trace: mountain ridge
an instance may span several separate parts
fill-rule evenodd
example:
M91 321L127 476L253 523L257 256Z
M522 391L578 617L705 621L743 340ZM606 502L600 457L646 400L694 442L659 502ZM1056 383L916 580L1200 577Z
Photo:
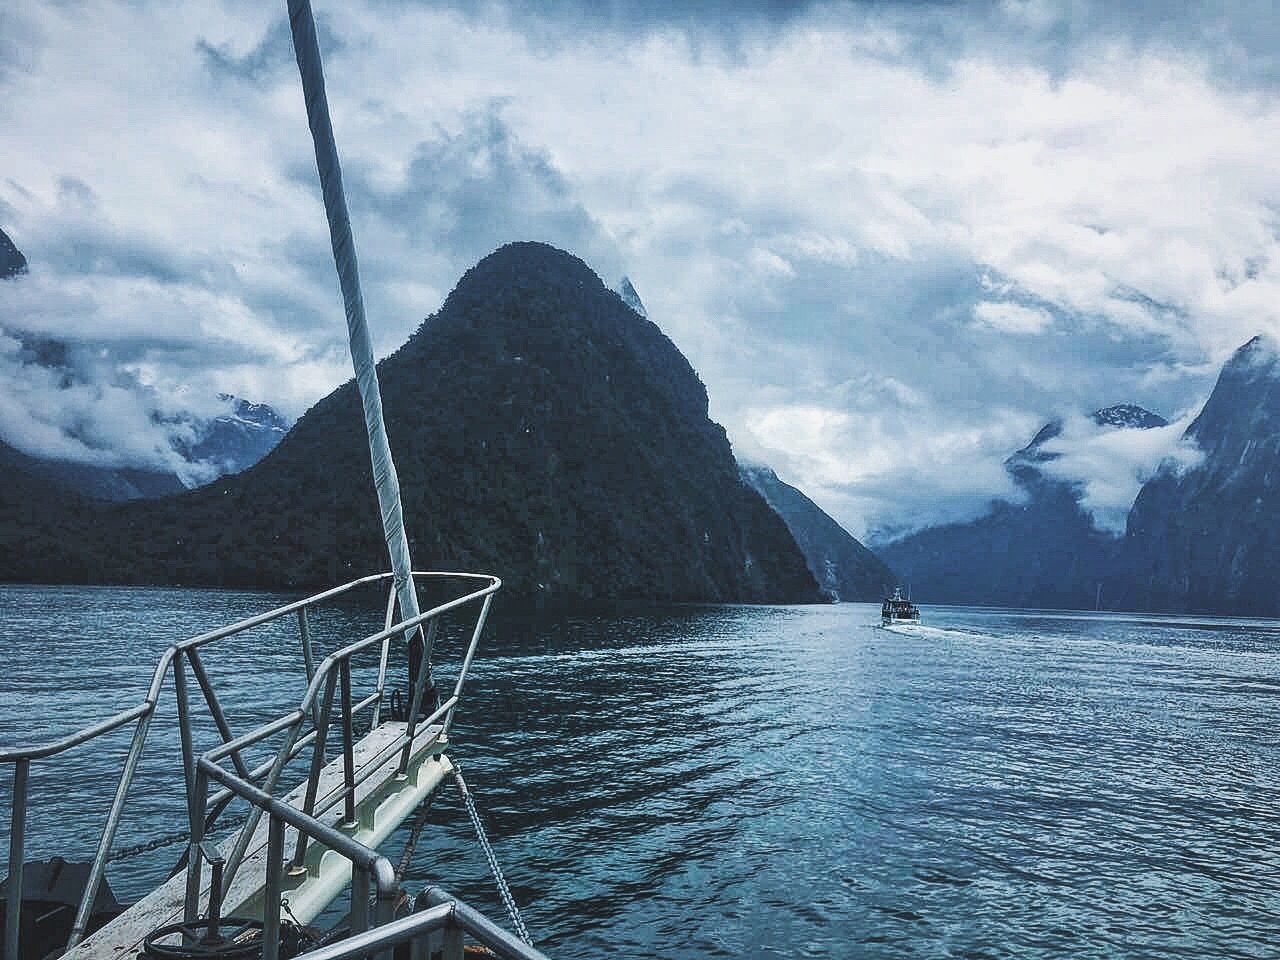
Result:
M1100 602L1104 588L1112 604L1122 561L1118 538L1097 529L1090 514L1081 506L1078 486L1046 473L1045 467L1060 457L1046 446L1063 434L1063 421L1056 417L1040 428L1029 443L1008 457L1004 465L1023 496L1022 502L994 499L987 513L973 521L933 526L878 548L879 556L912 585L913 593L925 602L978 603L1016 607L1025 606L1091 608ZM1145 429L1167 425L1166 419L1135 404L1118 404L1096 410L1089 416L1096 425L1127 429Z
M1125 538L1127 603L1138 608L1264 615L1280 615L1280 603L1275 589L1280 578L1280 457L1280 345L1271 337L1257 336L1242 345L1224 365L1206 403L1183 435L1201 450L1202 461L1185 469L1169 462L1141 489L1129 515Z
M782 481L770 467L757 464L741 464L741 471L744 478L782 518L805 556L810 571L820 586L837 601L880 601L898 581L896 574L872 551L855 538L800 490Z
M397 351L379 363L387 425L401 481L410 542L419 566L492 571L504 577L507 596L542 604L585 605L619 600L785 602L821 600L803 556L780 517L740 479L724 429L709 419L706 391L689 362L657 327L623 304L580 259L544 244L524 243L502 246L466 272L442 305ZM279 446L248 470L179 496L101 511L97 523L103 534L74 575L97 581L179 583L302 587L334 583L387 566L355 384L349 380L307 411Z

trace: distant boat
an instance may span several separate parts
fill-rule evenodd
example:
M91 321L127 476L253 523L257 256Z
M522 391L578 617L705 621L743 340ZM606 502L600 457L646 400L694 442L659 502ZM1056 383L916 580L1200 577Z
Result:
M919 624L921 620L920 609L909 600L902 596L901 588L895 588L893 595L885 599L882 605L882 625L887 626L898 624Z

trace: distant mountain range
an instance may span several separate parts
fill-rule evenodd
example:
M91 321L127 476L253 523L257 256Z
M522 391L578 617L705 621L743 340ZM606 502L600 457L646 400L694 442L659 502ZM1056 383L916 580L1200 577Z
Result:
M1108 603L1115 602L1114 584L1121 555L1117 538L1096 528L1091 515L1079 505L1080 491L1044 470L1058 455L1045 446L1062 434L1063 422L1055 419L1041 428L1027 445L1010 456L1004 464L1022 495L1020 501L996 500L986 515L974 521L935 526L878 548L878 553L910 585L914 596L924 602L977 603L1011 606L1092 607L1100 601L1099 584L1104 584ZM1167 425L1165 418L1130 403L1096 410L1091 416L1095 423L1125 429L1143 429Z
M781 481L773 470L765 466L745 465L741 469L743 477L783 519L804 554L811 573L832 599L839 601L880 601L898 582L898 578L883 562L798 489Z
M207 483L225 474L237 473L257 462L278 444L288 430L289 422L267 405L255 404L224 394L220 398L232 404L232 413L193 423L197 438L194 442L177 444L177 450ZM163 497L189 489L194 483L175 472L135 467L117 467L29 455L0 439L0 463L11 469L20 469L53 485L92 499L118 501Z
M1280 371L1280 345L1270 338L1254 337L1229 359L1201 413L1183 434L1204 456L1192 467L1168 459L1141 488L1128 515L1122 538L1097 531L1075 487L1049 475L1044 468L1056 455L1042 448L1063 429L1059 421L1048 424L1005 464L1024 495L1022 502L996 501L987 515L968 523L935 526L879 548L879 554L899 572L922 601L1046 607L1125 609L1280 616ZM1095 412L1096 423L1137 430L1168 425L1162 417L1130 404Z
M290 428L290 422L269 405L252 402L226 394L220 394L219 399L232 405L230 412L205 421L198 426L197 439L192 443L179 445L179 451L189 463L207 465L215 470L218 476L240 472L259 461L278 445Z
M538 604L577 605L622 601L810 602L823 597L787 525L740 476L723 429L709 419L706 389L672 342L576 258L544 244L520 243L505 246L469 270L441 307L396 353L379 363L385 413L402 484L411 548L420 567L493 571L504 577L506 596ZM356 390L350 381L314 406L259 464L199 489L159 500L95 506L76 494L38 498L39 516L23 495L39 487L26 472L0 505L0 579L289 586L328 585L387 565Z
M161 497L186 490L198 480L204 483L224 474L239 472L257 462L281 441L290 423L269 406L222 394L218 397L228 408L226 413L209 418L184 413L171 417L194 436L175 441L174 450L191 470L167 470L136 466L114 466L49 457L21 448L17 437L0 437L0 464L10 470L20 470L46 484L93 499L116 501ZM66 385L84 382L72 366L68 344L56 339L17 331L4 331L19 341L18 361L57 371ZM0 230L0 280L13 280L27 271L27 260L6 234ZM108 459L113 451L104 450Z

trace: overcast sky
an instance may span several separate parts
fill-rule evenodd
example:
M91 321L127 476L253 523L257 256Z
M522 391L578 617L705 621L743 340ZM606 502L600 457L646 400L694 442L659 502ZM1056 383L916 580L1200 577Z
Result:
M1033 2L974 4L607 3L457 4L317 0L330 93L378 351L390 352L437 306L466 267L506 240L543 239L580 254L611 285L628 273L655 320L695 364L740 457L770 464L860 535L972 515L1009 487L1001 462L1053 415L1070 419L1061 443L1103 526L1120 523L1141 477L1175 446L1229 352L1259 331L1279 334L1280 34L1271 4ZM30 260L29 276L0 285L0 435L30 449L92 459L155 463L168 456L163 417L230 391L297 415L349 375L343 321L282 3L18 2L0 17L0 224ZM1141 402L1175 423L1135 444L1093 429L1080 415L1117 401ZM61 367L34 363L31 333L68 343Z

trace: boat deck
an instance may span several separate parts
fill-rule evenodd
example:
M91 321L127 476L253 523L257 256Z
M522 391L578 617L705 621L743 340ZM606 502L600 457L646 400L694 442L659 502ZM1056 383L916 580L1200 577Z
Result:
M390 759L407 728L403 722L384 722L353 746L357 780L368 769L368 778L356 784L357 826L340 830L366 846L377 848L450 773L453 766L443 752L447 744L439 724L421 728L414 738L406 780L397 779L397 764ZM142 948L143 938L158 927L182 921L187 877L184 870L64 955L64 960L132 960ZM307 849L304 874L284 877L283 889L292 917L303 923L311 923L350 882L352 865L346 859L314 842ZM264 816L252 836L243 862L223 900L222 917L262 918L268 824ZM336 828L343 815L343 763L341 755L321 771L314 816L323 823ZM208 904L211 869L207 863L202 866L200 913L204 913ZM306 786L303 782L284 798L285 803L302 809ZM284 834L284 851L290 857L295 847L298 832L288 827ZM230 855L239 832L227 836L217 844L224 857Z

